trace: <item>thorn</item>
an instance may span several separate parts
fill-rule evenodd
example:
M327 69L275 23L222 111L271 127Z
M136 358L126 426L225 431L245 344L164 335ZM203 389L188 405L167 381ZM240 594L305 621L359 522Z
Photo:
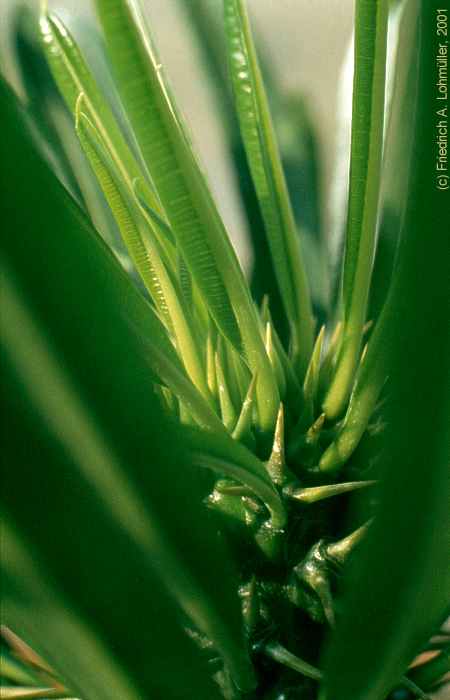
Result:
M343 565L350 554L365 536L373 520L371 519L345 538L334 543L328 544L325 549L325 555L327 559L330 559L340 565Z
M231 436L236 440L241 441L245 443L254 441L251 429L252 425L253 412L256 389L257 378L257 374L255 374L251 381L241 408L240 414L235 428Z
M326 417L325 413L321 413L308 430L306 434L306 440L307 444L315 445L318 439L326 421Z
M283 484L286 478L285 442L285 432L284 409L283 403L280 403L274 435L274 440L271 454L266 466L267 470L273 481L277 484Z
M304 412L301 417L295 429L296 435L290 442L288 449L288 455L290 459L296 459L302 451L308 448L308 453L311 454L311 448L314 448L317 444L326 419L325 414L322 413L309 428L304 434L304 426L306 417Z
M326 499L331 497L363 488L378 483L375 481L360 481L356 482L349 482L304 488L300 487L298 483L292 482L283 489L283 494L288 497L301 502L309 504Z

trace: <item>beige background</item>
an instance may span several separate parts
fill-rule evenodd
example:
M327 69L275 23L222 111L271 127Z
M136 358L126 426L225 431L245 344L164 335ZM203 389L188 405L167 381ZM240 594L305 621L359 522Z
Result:
M310 108L320 135L323 180L323 206L329 199L330 184L335 160L337 119L337 95L340 71L351 32L353 0L248 0L252 20L264 44L276 78L286 88L300 91L309 98ZM178 102L190 125L201 156L234 242L239 248L244 264L249 262L244 223L236 201L234 180L225 156L223 134L215 110L214 99L202 72L198 54L192 46L180 0L142 0ZM91 0L49 0L49 7L60 13L80 43L86 40L82 27L86 17L94 17ZM2 70L14 82L14 69L8 38L8 24L13 10L22 0L0 0L0 55ZM39 7L39 0L25 0L30 6ZM220 5L222 0L209 0L214 5Z

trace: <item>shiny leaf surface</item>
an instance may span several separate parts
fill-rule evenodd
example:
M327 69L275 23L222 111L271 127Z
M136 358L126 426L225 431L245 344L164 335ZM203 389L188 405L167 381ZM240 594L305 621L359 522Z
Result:
M162 66L151 43L144 21L135 2L124 0L97 0L97 6L120 90L144 158L174 234L179 244L185 260L211 314L221 331L236 349L244 352L253 373L258 372L257 400L263 431L271 431L276 418L277 386L257 326L256 314L240 267L200 168L194 156L191 143L175 105L164 77Z

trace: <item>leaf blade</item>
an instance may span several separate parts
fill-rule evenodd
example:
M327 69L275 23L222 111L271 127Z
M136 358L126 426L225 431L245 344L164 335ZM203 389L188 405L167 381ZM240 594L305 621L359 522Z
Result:
M199 481L174 430L159 413L152 389L154 376L149 365L148 342L155 345L154 331L159 328L150 307L34 151L13 98L2 84L0 90L5 137L0 146L9 175L5 183L5 216L22 234L2 236L2 259L22 314L39 333L44 342L27 343L23 332L30 324L15 321L15 313L4 314L10 341L6 350L8 363L8 398L12 428L5 427L5 449L15 467L8 471L8 488L2 491L2 501L21 537L38 551L50 578L66 592L74 606L94 621L103 639L114 640L116 657L139 686L139 698L161 678L182 697L186 686L176 691L170 640L167 647L161 639L160 671L150 665L145 649L153 648L155 661L160 651L149 640L152 631L142 626L143 605L152 619L158 619L149 590L160 590L162 607L177 619L181 607L215 641L240 687L249 687L253 681L244 640L233 572L228 567L228 558L211 530L199 522L205 517ZM206 698L216 690L199 670L192 647L180 642L192 662L192 686ZM88 445L100 445L99 438L87 438L95 428L108 448L101 464ZM175 353L163 334L157 349L166 361ZM49 273L45 276L36 264L44 242ZM220 570L229 581L217 597L221 586L210 579ZM41 373L35 354L40 346L39 358L45 358L51 374ZM25 165L35 185L31 191L22 176ZM47 485L48 507L35 494L44 492ZM24 434L28 434L35 459L31 460ZM97 587L94 571L109 584ZM106 686L98 698L112 699ZM125 565L117 567L118 550ZM163 445L163 434L174 436ZM29 207L19 206L26 196ZM180 531L180 517L187 519ZM211 568L211 556L219 558ZM64 236L53 235L63 229Z
M386 0L359 0L356 4L355 35L355 64L353 88L352 134L350 168L350 187L348 205L348 219L344 268L344 304L345 318L342 346L335 374L323 403L323 409L329 419L336 419L341 413L349 396L358 361L366 315L375 244L379 194L383 130L383 118L388 4Z
M346 623L338 625L337 632L329 647L324 697L340 700L351 696L355 700L381 700L397 684L415 655L421 650L447 613L450 586L448 560L450 526L448 504L450 493L448 465L450 454L449 412L450 342L447 320L450 314L448 296L449 262L447 240L436 235L431 246L422 233L430 227L438 230L448 218L448 209L442 217L442 195L431 178L423 178L434 168L434 155L427 145L435 132L435 115L429 107L435 97L434 88L429 79L434 69L433 35L427 30L434 19L434 8L424 2L413 5L409 35L417 39L418 55L417 90L410 108L414 121L413 151L405 221L396 285L395 313L391 317L391 346L387 349L392 397L389 412L383 478L380 483L380 503L376 517L348 579L358 581L357 586L349 586L345 596ZM416 285L419 273L424 286ZM348 649L353 649L351 661Z
M96 5L105 33L119 87L145 161L150 172L167 217L185 260L211 314L220 330L239 352L244 351L253 374L258 373L257 397L263 431L272 431L276 418L277 387L258 327L256 315L245 280L215 205L194 155L190 142L164 79L162 68L135 3L124 0L97 0Z
M305 373L313 342L313 325L309 290L294 219L264 87L246 9L242 0L225 0L224 5L229 64L241 132L254 184L258 197L270 247L275 271L287 316L290 322L296 357L301 373Z

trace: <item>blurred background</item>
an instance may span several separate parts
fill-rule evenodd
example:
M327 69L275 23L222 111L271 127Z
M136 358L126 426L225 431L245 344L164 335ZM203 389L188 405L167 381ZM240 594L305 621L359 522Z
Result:
M342 112L342 66L350 43L353 14L353 0L249 0L248 4L263 63L263 69L274 93L294 102L302 97L309 125L313 129L319 167L317 172L319 205L324 219L325 236L334 225L328 221L329 199L334 197L332 186L338 142L343 137L338 115ZM202 161L215 191L220 208L245 267L251 267L247 233L248 223L244 219L237 192L237 184L227 151L224 125L218 117L221 110L220 100L212 86L211 72L205 69L201 46L203 40L212 38L202 27L192 28L192 13L199 0L141 0L178 102L189 124ZM91 0L48 0L49 8L60 14L94 65L100 62L92 33L97 26ZM21 87L14 61L14 48L11 44L10 29L18 7L25 4L37 10L40 0L1 0L0 58L3 71L20 92ZM209 20L220 30L221 0L202 0ZM291 125L278 116L274 108L276 126L281 142L292 140ZM301 182L292 183L294 204L302 208ZM349 115L351 95L347 88L344 92L344 111Z

